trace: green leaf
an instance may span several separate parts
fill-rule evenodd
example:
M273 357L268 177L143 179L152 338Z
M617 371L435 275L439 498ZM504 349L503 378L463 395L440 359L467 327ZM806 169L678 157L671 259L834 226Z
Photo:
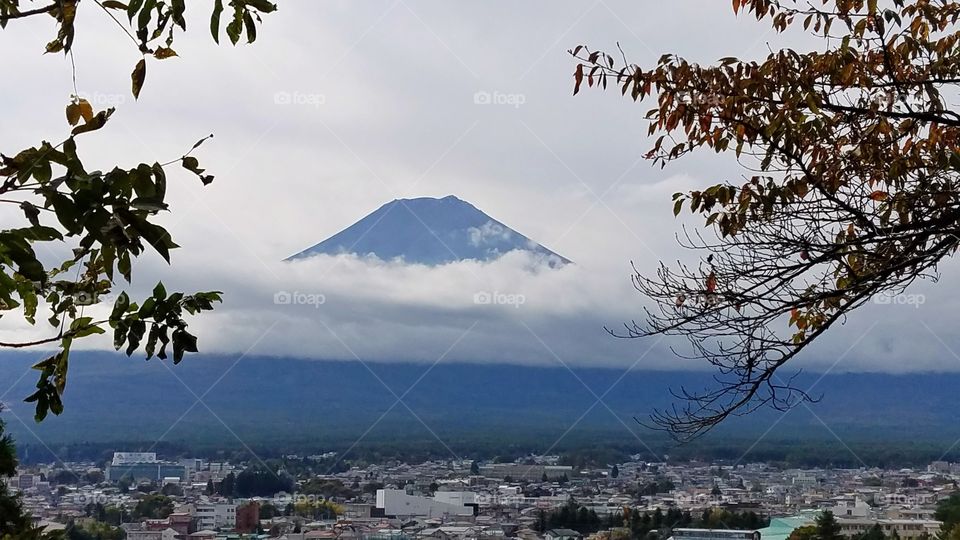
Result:
M177 364L181 361L185 352L197 352L197 338L182 328L178 328L172 333L172 338L174 350L174 363Z
M20 207L23 211L26 218L33 226L39 226L39 216L40 212L38 208L33 204L27 201L22 201Z
M247 4L253 7L259 11L263 13L270 13L276 10L277 6L267 0L247 0Z
M215 0L214 8L211 16L210 27L211 33L214 40L219 45L219 37L220 19L223 8L222 0Z
M124 250L125 251L120 252L118 256L117 269L126 280L130 283L131 275L131 266L130 255L128 251Z
M253 18L250 12L245 12L243 18L246 31L247 41L249 43L253 43L256 39L256 26Z
M113 309L109 318L112 321L121 319L129 307L130 303L129 297L125 291L122 291L115 301Z
M131 23L133 18L139 10L143 4L144 0L130 0L127 6L127 11L128 19Z
M147 28L150 22L153 11L157 3L157 0L146 0L144 5L139 14L137 26L140 33L144 32Z
M160 325L156 323L152 323L150 328L147 341L145 348L146 358L148 359L152 358L155 352L160 330Z
M239 3L236 3L234 9L234 16L230 23L226 26L226 32L232 44L235 45L238 43L243 27L243 18L244 12L243 5Z
M140 320L135 320L131 322L130 329L127 335L128 345L125 352L127 356L131 356L137 349L143 336L146 331L146 325L144 321Z

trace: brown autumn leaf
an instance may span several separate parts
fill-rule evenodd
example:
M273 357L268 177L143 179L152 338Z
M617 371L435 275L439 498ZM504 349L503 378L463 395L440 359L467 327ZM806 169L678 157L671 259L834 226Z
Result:
M109 108L96 114L90 121L76 127L71 131L72 135L77 135L79 134L97 130L104 126L107 121L114 111L114 108Z
M575 73L575 80L574 95L578 94L584 75L583 64L578 64Z
M869 198L875 201L884 201L889 197L889 193L880 190L872 192L869 196Z
M154 53L154 57L158 59L164 59L177 56L179 55L172 48L164 47L158 47Z
M717 279L715 273L711 272L707 278L706 283L706 289L707 293L711 293L715 292L717 284Z
M131 75L132 85L132 93L137 100L138 98L145 79L146 69L146 64L145 59L142 58L136 65Z

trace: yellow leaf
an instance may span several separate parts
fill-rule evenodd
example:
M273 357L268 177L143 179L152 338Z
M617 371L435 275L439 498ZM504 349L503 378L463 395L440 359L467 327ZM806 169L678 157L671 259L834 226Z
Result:
M80 106L76 103L69 103L66 108L66 116L68 123L72 126L77 124L81 116Z
M84 122L89 122L93 119L94 115L93 109L90 103L85 99L81 98L78 100L77 107L78 107L80 116L84 119Z

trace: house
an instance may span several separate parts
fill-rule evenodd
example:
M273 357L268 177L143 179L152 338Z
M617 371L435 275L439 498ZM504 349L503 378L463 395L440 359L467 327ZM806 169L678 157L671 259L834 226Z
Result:
M582 540L583 535L577 531L569 529L551 529L545 532L545 536L546 540Z
M174 529L170 528L166 528L162 530L149 530L145 529L139 530L126 530L126 540L177 540L179 537L179 533Z

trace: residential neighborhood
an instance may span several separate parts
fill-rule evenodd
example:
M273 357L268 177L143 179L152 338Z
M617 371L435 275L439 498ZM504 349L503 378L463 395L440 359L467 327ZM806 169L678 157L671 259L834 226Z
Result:
M114 531L115 537L131 540L335 539L544 540L607 540L637 538L696 540L746 539L785 540L814 525L825 512L833 515L842 537L857 538L879 531L888 538L919 539L935 537L943 528L937 508L952 501L960 474L960 463L934 462L925 468L791 469L760 463L656 463L639 459L602 468L580 468L561 464L560 456L529 456L511 463L488 463L464 460L432 461L416 464L397 462L344 467L328 474L301 473L302 464L328 463L332 455L284 456L291 470L271 470L255 462L231 463L191 459L165 460L152 453L116 452L108 463L64 463L23 467L12 481L37 524L51 530Z

